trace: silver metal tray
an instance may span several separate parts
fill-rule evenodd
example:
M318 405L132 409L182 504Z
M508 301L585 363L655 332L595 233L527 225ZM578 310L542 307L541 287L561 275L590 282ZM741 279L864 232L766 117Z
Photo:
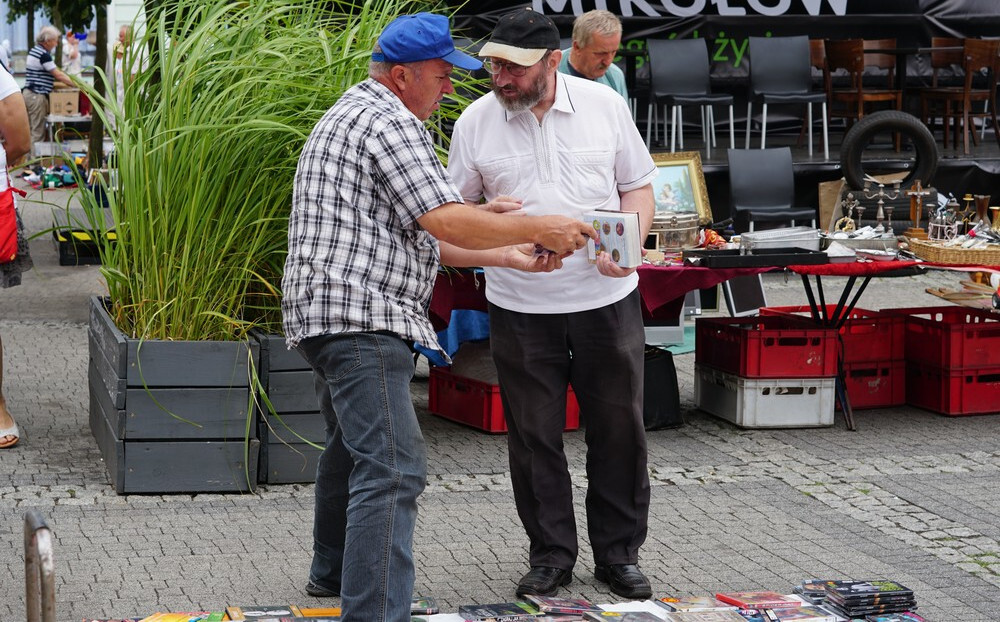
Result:
M889 239L854 239L846 238L842 239L826 237L820 238L820 250L826 250L832 242L837 242L848 248L859 250L874 250L893 251L897 249L899 241L895 238Z

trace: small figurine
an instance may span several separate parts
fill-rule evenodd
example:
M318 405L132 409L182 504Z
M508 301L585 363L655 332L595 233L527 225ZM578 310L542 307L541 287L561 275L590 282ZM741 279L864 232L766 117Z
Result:
M920 226L924 203L924 198L932 194L932 191L923 188L919 179L914 181L914 183L909 190L905 191L905 194L910 197L910 220L914 224L903 233L907 238L927 239L927 233Z

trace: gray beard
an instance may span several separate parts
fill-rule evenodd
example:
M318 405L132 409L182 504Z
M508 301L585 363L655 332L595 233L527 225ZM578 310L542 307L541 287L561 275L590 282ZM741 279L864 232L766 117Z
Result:
M513 112L518 112L532 108L540 102L544 97L546 93L546 74L541 73L528 91L523 92L516 96L510 97L503 94L501 89L494 84L490 86L500 104L508 111Z

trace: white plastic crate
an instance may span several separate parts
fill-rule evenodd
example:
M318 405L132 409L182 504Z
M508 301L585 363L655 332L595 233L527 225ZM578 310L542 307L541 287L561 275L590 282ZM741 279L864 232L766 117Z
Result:
M696 365L695 378L695 403L698 408L745 428L823 427L834 425L835 377L823 377L782 379L767 379L747 378L728 373L703 365Z

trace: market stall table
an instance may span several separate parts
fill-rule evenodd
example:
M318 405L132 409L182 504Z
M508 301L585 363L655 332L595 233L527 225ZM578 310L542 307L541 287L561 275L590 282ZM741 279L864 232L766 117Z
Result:
M973 271L977 270L1000 271L998 267L944 265L927 262L893 260L806 265L768 266L741 268L710 268L694 266L663 266L643 265L637 269L644 321L676 317L680 314L687 291L707 288L736 277L785 270L801 275L812 318L820 326L839 330L850 315L872 278L912 276L921 273L927 268ZM436 330L442 330L448 326L453 311L459 309L486 311L488 306L485 296L485 276L481 270L460 270L448 269L438 273L429 314ZM842 365L838 360L837 397L841 404L847 429L856 430ZM847 277L832 311L827 307L823 276ZM815 282L815 289L810 280L811 276Z
M89 115L84 115L80 114L72 115L62 115L48 114L45 119L46 134L48 142L53 142L56 137L55 125L65 126L66 124L89 123L93 118Z

